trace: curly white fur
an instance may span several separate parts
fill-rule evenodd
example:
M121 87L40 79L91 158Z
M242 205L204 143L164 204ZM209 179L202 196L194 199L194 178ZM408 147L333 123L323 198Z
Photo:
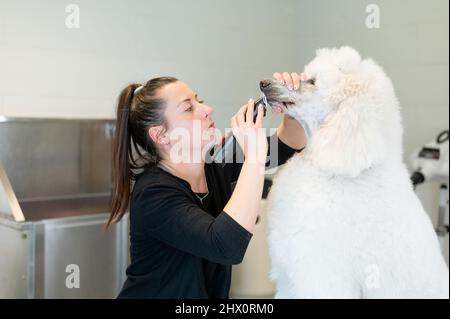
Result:
M438 241L430 220L413 191L406 168L402 160L402 128L399 107L392 84L382 69L373 60L362 60L356 51L348 47L318 50L316 58L304 68L307 75L316 79L315 87L301 89L296 107L289 109L289 114L314 128L305 150L285 164L275 178L268 200L269 222L269 244L272 263L272 277L277 283L277 298L449 298L449 272L441 254Z

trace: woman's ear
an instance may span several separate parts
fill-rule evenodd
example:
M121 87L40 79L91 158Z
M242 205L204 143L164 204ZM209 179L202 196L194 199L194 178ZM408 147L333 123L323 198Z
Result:
M169 140L168 139L164 131L165 131L163 126L159 125L160 126L155 126L151 127L148 129L148 133L150 138L155 144L166 145L167 145Z

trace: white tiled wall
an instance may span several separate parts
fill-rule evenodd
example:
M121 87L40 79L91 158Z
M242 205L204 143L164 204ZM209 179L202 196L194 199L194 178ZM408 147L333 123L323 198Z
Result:
M156 76L165 75L175 76L187 82L204 99L215 108L215 122L221 128L227 127L232 114L251 97L257 97L259 80L279 70L294 70L296 65L295 26L296 2L292 0L280 2L265 0L230 1L210 0L175 1L171 0L92 1L84 0L66 1L50 0L0 0L0 99L4 100L0 114L13 116L54 117L113 117L116 97L124 86L135 81L142 82ZM70 3L78 4L81 12L80 29L69 29L65 28L66 6ZM276 126L280 118L268 116L268 126Z

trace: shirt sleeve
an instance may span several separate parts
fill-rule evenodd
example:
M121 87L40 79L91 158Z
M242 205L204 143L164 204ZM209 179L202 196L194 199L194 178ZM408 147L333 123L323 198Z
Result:
M143 214L144 228L147 234L173 247L199 257L221 264L229 265L238 264L242 261L252 235L224 211L215 218L203 210L196 204L183 191L169 186L159 185L149 187L136 196L134 207L135 211Z
M266 162L266 169L269 169L278 166L282 165L288 161L295 153L301 152L304 148L297 150L290 147L280 140L276 133L267 138L268 142L268 150ZM235 155L233 162L224 164L225 175L230 179L230 183L237 181L243 164L242 162L237 162ZM272 152L274 147L275 147L276 153Z

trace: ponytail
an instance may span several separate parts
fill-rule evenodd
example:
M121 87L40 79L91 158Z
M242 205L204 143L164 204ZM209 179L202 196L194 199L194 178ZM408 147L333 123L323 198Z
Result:
M165 104L163 100L157 97L157 91L165 85L178 81L178 79L171 77L161 77L150 80L143 86L136 84L132 84L123 89L119 97L117 108L116 130L113 143L112 166L112 181L113 185L111 207L111 213L106 225L106 229L113 224L119 222L125 214L128 209L132 190L132 183L138 176L137 171L149 165L156 165L161 159L157 146L151 139L148 134L148 128L155 126L164 125L164 118L163 116Z
M112 180L113 184L112 195L111 213L106 226L107 229L111 224L118 222L123 216L128 208L131 189L132 173L130 165L130 156L132 156L131 143L132 137L130 133L129 121L133 103L134 91L141 85L135 84L131 84L120 93L117 110L117 117L115 134L113 143L112 166Z

